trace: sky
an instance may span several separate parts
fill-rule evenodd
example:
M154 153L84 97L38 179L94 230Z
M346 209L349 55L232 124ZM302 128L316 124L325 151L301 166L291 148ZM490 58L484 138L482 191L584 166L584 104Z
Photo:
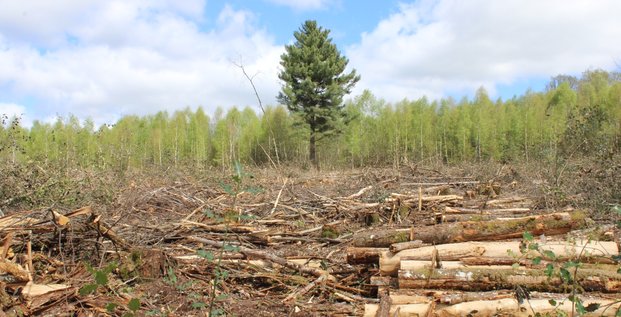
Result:
M92 118L96 124L111 123L126 115L146 115L165 110L171 113L178 109L202 107L210 115L218 108L251 107L260 112L254 92L239 65L250 75L264 104L275 105L279 88L280 57L285 45L294 43L293 34L305 20L311 19L330 31L330 37L361 77L350 98L368 89L376 96L391 102L407 99L472 96L478 88L484 87L492 98L507 99L530 90L542 90L551 77L560 74L580 75L585 70L601 69L611 71L621 69L621 0L426 0L413 1L375 0L0 0L0 114L20 115L24 126L30 126L34 120L49 122L72 114L82 119Z

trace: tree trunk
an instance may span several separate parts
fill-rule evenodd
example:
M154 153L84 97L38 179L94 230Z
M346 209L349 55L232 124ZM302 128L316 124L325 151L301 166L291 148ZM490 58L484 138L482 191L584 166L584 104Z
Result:
M508 241L506 242L469 242L422 247L414 249L403 250L397 253L385 251L380 253L379 265L380 269L380 274L386 276L394 276L401 267L401 260L422 260L431 261L434 250L437 250L440 262L461 260L465 258L465 262L472 261L472 257L500 258L507 257L509 252L517 255L521 255L520 246L520 241ZM558 261L568 261L574 258L582 252L588 252L589 256L581 256L581 262L586 263L607 263L611 256L620 254L615 242L600 241L580 242L573 244L565 242L555 241L550 241L540 246L540 250L547 251L552 251L556 256ZM538 253L530 250L527 256L522 255L522 259L531 259L538 255Z
M564 234L570 231L584 226L586 215L580 211L571 213L558 213L536 216L513 218L498 219L487 221L474 221L451 223L444 223L433 226L414 228L412 236L408 234L407 229L398 229L375 231L367 231L356 234L353 239L353 245L357 247L388 247L394 243L420 239L423 243L440 244L470 241L496 241L508 239L521 238L524 232L527 231L536 236L543 234L547 236Z
M521 267L517 269L510 266L470 266L461 268L436 269L424 268L409 270L399 270L399 288L430 289L446 289L470 291L489 291L501 289L513 289L518 286L524 287L531 291L538 291L563 292L569 289L571 285L564 283L558 276L549 277L545 275L544 270L538 269L530 269ZM621 280L619 274L612 270L596 269L579 269L576 278L578 284L586 291L596 291L608 293L615 293L621 291Z
M309 142L309 159L313 167L317 170L319 170L319 163L316 154L316 132L312 126L311 130Z

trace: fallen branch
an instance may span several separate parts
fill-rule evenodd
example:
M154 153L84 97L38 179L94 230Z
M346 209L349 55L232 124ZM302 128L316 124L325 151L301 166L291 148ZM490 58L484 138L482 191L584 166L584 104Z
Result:
M307 266L298 264L287 260L283 258L264 252L247 248L242 246L238 246L239 252L247 256L267 260L276 263L288 268L293 269L297 271L319 277L328 273L324 270L312 268ZM229 243L217 241L207 239L198 237L191 236L186 239L204 244L215 247L222 248ZM331 280L334 278L330 276Z
M294 299L299 296L301 296L307 293L311 290L318 285L322 283L326 280L327 274L326 276L325 274L320 276L312 282L297 291L290 294L284 299L281 302L286 303Z

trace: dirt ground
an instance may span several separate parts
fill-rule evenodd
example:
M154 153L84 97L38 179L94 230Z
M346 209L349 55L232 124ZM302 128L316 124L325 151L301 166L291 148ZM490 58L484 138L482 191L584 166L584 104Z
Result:
M444 221L473 221L486 219L483 213L448 217L447 210L495 210L489 218L575 210L589 205L588 192L580 190L560 190L545 172L504 165L431 168L410 165L395 169L366 169L320 172L291 169L260 169L234 172L204 171L197 173L172 172L102 177L95 181L92 174L69 186L64 197L83 195L83 202L77 197L75 208L53 205L48 208L31 210L5 210L5 216L0 219L1 259L18 270L14 275L0 271L0 316L40 315L45 316L208 316L210 311L212 316L362 316L366 304L378 303L377 287L372 285L371 277L378 276L378 265L348 263L347 249L359 234L372 230L386 231L435 225ZM610 225L613 221L607 214L593 213L594 207L589 210L593 227ZM410 197L415 202L395 204L395 197ZM30 290L29 285L40 287L58 285L56 289ZM422 202L422 196L445 198ZM19 270L27 272L27 278L19 278ZM100 189L107 183L109 190Z

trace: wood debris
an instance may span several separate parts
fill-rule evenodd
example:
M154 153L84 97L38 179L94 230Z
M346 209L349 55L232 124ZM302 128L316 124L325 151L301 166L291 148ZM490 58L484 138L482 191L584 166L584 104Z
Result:
M488 316L499 314L525 316L535 312L571 311L567 283L558 275L546 276L547 265L565 262L580 263L579 270L571 277L578 282L584 305L599 303L593 314L614 316L620 304L613 299L621 292L621 276L616 272L619 249L609 229L584 233L590 222L587 211L537 209L534 198L514 194L498 181L486 182L467 177L407 176L371 171L277 178L261 183L262 193L240 190L234 194L218 185L227 181L187 182L153 186L138 190L134 183L114 207L86 206L73 210L57 208L11 212L0 218L0 312L27 315L71 313L78 315L124 315L139 300L138 312L174 316L204 314L210 307L235 316L266 310L274 316L300 315L361 316ZM524 231L533 237L528 243L524 241ZM559 303L552 308L551 299Z

